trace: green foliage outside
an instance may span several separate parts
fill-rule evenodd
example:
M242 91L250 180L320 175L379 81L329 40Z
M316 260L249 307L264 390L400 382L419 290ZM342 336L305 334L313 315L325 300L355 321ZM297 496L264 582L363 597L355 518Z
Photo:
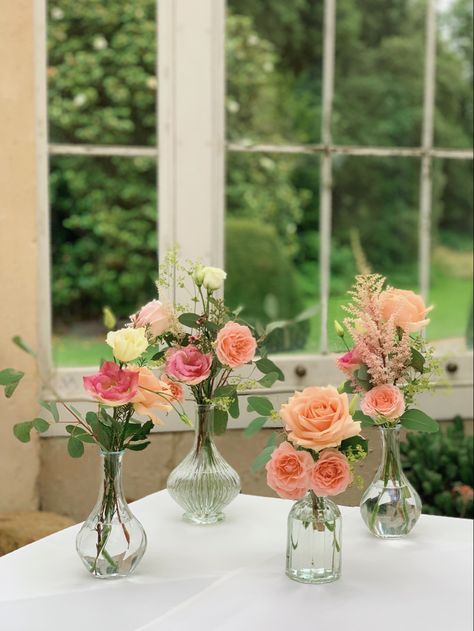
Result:
M51 167L53 270L53 308L58 333L73 335L71 323L97 319L105 303L123 318L154 294L153 279L157 276L156 235L156 165L152 159L54 157ZM50 2L48 35L50 132L52 142L145 145L155 144L156 56L155 0L76 3L72 0ZM315 143L320 141L322 38L322 5L318 0L229 0L227 24L227 136L234 142ZM334 141L343 144L418 146L420 142L422 113L424 21L425 0L338 0L337 9L336 77L333 128ZM247 253L246 274L252 279L251 290L239 276L229 281L228 296L232 302L246 303L246 316L257 320L264 309L285 312L289 293L295 298L291 304L306 307L319 297L319 157L229 153L227 168L227 204L228 236L237 220L247 222L247 233L271 227L273 239L280 240L272 256L287 270L287 287L269 291L258 252L269 245L254 237L255 250L228 238L226 267L239 270L240 248ZM332 283L331 310L338 304L362 261L404 287L417 288L419 160L411 158L359 158L339 156L334 158ZM472 145L472 6L469 0L455 0L448 14L441 15L437 47L437 87L435 138L437 146L468 147ZM434 160L432 252L472 253L472 162ZM433 296L453 283L459 288L442 323L442 337L465 335L470 305L465 303L473 282L465 266L433 263ZM316 317L306 343L306 348L315 351L319 336ZM73 360L71 347L58 357ZM272 294L264 306L260 297Z
M423 512L430 514L474 518L473 502L474 436L465 434L462 418L456 417L446 431L430 435L408 432L406 442L401 444L401 450L404 468L410 480L420 494L423 504Z

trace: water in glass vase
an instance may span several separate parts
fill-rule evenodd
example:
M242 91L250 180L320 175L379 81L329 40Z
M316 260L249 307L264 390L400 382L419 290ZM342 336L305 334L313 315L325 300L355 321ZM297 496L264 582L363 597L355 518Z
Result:
M404 537L413 529L421 514L422 503L418 494L405 475L401 466L399 445L400 437L400 426L385 428L381 426L382 450L382 461L373 481L362 496L360 507L362 517L368 528L375 536L385 539L394 539Z
M337 580L341 573L341 539L342 523L341 514L336 504L327 498L317 497L311 490L304 498L296 502L290 512L288 519L288 532L286 573L289 578L296 581L306 583L327 583Z
M136 567L140 561L146 549L147 539L142 525L132 513L124 497L122 482L122 467L123 451L119 452L101 452L101 459L102 480L97 502L93 510L79 532L76 541L76 549L87 570L94 576L98 578L115 578L128 576Z
M171 496L185 511L183 518L187 521L203 525L216 523L224 519L223 509L239 494L241 486L239 476L218 451L213 439L214 407L209 405L198 405L196 410L195 437L193 448L183 461L172 471L168 479L167 487Z

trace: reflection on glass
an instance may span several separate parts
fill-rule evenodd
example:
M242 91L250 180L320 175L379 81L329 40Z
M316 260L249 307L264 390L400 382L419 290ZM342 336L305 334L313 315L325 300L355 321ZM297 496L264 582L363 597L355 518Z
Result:
M232 308L243 306L242 317L262 327L274 320L291 320L318 301L318 258L319 254L318 227L318 158L301 156L293 157L278 155L232 154L228 156L227 177L226 254L226 300ZM283 331L276 331L271 335L270 346L272 351L318 350L318 333L314 319L298 323Z
M63 365L95 365L107 351L103 341L105 331L102 323L102 309L107 304L119 318L125 318L141 304L155 295L153 282L157 275L156 238L156 168L153 160L140 158L93 158L57 157L52 160L50 181L51 203L52 292L54 331L53 347L56 363Z
M71 143L153 145L155 141L156 65L156 47L155 0L142 0L138 2L103 2L99 0L80 2L73 0L57 0L48 2L48 96L50 135L52 142Z
M310 143L319 142L321 101L322 29L323 3L312 0L301 2L289 2L285 0L228 0L226 31L227 96L226 100L227 132L228 140L251 143L265 142Z

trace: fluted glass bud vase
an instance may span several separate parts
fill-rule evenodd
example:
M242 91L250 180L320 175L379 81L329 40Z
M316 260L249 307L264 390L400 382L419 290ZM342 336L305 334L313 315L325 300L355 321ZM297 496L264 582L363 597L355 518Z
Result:
M124 497L122 481L122 463L124 451L118 452L101 452L101 462L102 480L96 505L78 533L76 544L77 551L87 570L94 576L98 578L114 578L127 576L135 569L142 558L146 548L147 541L145 532L142 525L132 513Z
M185 511L183 518L187 521L201 525L217 523L224 519L223 509L239 494L241 486L240 479L236 472L225 460L217 449L213 439L214 407L210 405L197 405L195 425L195 437L192 450L186 457L171 473L168 479L167 487L171 496Z
M380 427L382 443L382 461L373 481L362 496L360 507L363 520L372 534L382 539L396 539L407 535L413 528L420 517L422 505L420 498L417 492L408 480L403 471L400 458L400 425L388 428Z
M288 521L288 529L286 571L287 576L293 580L304 583L326 583L336 581L341 575L341 546L342 520L340 511L337 505L328 498L316 496L311 490L305 497L294 504L289 514Z

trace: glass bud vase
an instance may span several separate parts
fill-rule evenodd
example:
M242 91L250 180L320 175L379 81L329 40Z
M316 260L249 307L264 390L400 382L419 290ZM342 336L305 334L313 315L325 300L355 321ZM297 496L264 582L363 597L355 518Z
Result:
M340 511L337 505L328 498L316 496L312 490L305 497L294 504L289 514L288 521L288 529L286 571L287 576L293 580L304 583L327 583L337 580L341 573L341 542L342 520Z
M400 459L400 425L388 428L380 427L382 443L382 461L373 481L362 496L360 507L362 517L368 528L375 536L385 539L393 539L405 536L412 530L420 517L422 505L419 495L408 480L403 471Z
M197 405L195 427L195 437L192 450L186 457L170 474L167 483L167 487L171 496L185 511L183 518L187 521L202 525L215 523L224 520L223 509L239 494L241 486L240 479L237 473L225 460L216 448L213 438L214 407L210 405Z
M77 535L76 544L77 551L87 570L94 576L100 578L124 577L130 574L137 566L144 554L147 542L146 535L142 525L132 513L124 497L122 482L122 462L124 451L118 452L101 452L101 462L102 480L96 505Z

